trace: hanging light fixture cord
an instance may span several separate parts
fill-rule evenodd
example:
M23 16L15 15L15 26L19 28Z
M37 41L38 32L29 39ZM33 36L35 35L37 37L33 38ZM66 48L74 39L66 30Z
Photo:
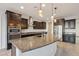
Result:
M41 2L40 5L40 10L42 10L41 6Z
M52 4L52 17L53 15L53 2Z
M56 7L54 8L55 12L54 12L56 15L56 10L57 8Z

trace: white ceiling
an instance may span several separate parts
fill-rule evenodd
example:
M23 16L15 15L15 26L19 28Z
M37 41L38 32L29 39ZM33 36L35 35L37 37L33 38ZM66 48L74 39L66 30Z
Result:
M42 7L43 11L44 17L40 18L42 17L39 17L38 13L39 5L41 4L37 3L9 3L7 4L0 4L0 9L4 8L9 10L13 10L15 12L20 12L18 13L22 12L20 13L31 16L37 19L43 20L47 20L47 18L50 18L52 10L51 12L52 9L51 6L52 8L51 3L46 3L46 5L43 9ZM62 18L64 17L78 15L79 13L79 4L77 3L54 3L54 7L55 5L57 7L56 16ZM24 6L24 9L23 10L19 8L21 7L19 6ZM38 8L35 8L36 7Z

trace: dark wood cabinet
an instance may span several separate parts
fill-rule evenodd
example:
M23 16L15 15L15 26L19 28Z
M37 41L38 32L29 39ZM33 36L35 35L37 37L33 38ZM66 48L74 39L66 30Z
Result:
M64 23L64 20L66 19L63 18L61 19L56 19L56 22L54 22L54 26L58 25L62 25L63 27Z
M42 22L42 28L45 29L46 29L46 22Z
M37 21L33 21L33 26L34 24L33 28L35 29L38 29L38 22Z
M63 37L63 41L66 42L75 43L76 39L75 41L75 34L64 34Z
M27 29L28 27L28 19L22 18L21 19L21 29Z
M21 23L21 14L15 13L7 10L6 12L7 16L8 21L7 19L8 24L7 22L7 24L9 28L20 28L21 26L20 27Z
M14 35L14 33L16 34L17 32L20 32L20 31L17 31L21 29L21 14L18 14L19 13L12 12L7 10L7 9L6 14L7 15L7 49L11 49L12 46L12 44L8 41L15 38L20 38L20 33L18 35ZM14 33L11 31L14 30ZM16 32L15 30L17 30ZM16 29L14 30L14 29ZM17 30L17 29L19 29ZM12 35L11 35L12 34Z
M65 20L64 25L65 25L65 29L75 29L75 21L77 20L73 19L69 19L71 20Z
M33 28L36 29L46 29L46 22L42 22L34 21L33 24L34 25Z

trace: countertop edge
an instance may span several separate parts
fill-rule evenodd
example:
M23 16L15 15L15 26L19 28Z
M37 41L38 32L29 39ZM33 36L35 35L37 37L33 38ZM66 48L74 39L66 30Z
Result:
M49 45L58 41L57 39L56 41L54 41L50 43L44 45L34 48L24 51L23 51L13 43L10 41L10 44L11 42L13 46L19 49L22 53L34 50L40 48L44 47L45 46Z

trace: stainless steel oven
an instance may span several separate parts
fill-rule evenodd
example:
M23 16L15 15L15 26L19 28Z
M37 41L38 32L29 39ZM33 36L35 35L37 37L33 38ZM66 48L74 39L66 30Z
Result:
M13 39L17 39L21 37L21 32L20 28L9 28L8 32L10 40Z
M20 34L21 30L20 28L8 28L8 32L7 36L8 34L7 43L7 49L11 49L12 48L12 44L8 41L13 39L17 39L21 38L21 32Z

